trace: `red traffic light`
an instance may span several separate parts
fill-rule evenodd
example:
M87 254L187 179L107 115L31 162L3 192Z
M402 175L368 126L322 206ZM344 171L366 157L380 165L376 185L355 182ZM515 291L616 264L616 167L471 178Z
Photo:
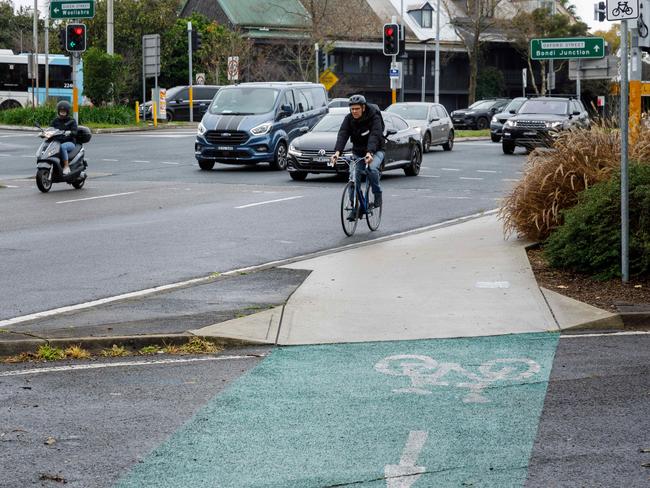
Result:
M385 31L386 35L388 36L392 36L394 32L394 31L393 27L387 27Z
M74 33L78 35L81 35L83 33L83 29L81 27L77 27L74 29Z

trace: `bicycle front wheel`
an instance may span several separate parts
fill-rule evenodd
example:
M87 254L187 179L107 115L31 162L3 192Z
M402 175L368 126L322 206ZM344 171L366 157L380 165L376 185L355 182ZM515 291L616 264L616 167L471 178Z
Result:
M367 192L366 197L368 201L368 209L366 214L366 218L367 224L370 230L374 231L378 229L381 221L382 210L383 206L383 201L382 206L378 207L374 207L374 193L371 197L371 192Z
M341 222L344 231L347 236L352 236L356 229L358 221L358 207L359 203L355 191L355 184L352 182L348 182L343 191L341 202L341 208L340 212ZM348 217L353 210L354 219L349 221Z

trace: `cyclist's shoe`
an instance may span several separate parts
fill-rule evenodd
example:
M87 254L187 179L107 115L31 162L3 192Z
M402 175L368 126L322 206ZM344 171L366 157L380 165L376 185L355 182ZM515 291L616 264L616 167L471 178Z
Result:
M382 205L382 192L380 192L374 194L374 206L375 208L383 206Z
M356 220L358 218L354 209L353 209L349 211L347 216L347 220L352 222Z

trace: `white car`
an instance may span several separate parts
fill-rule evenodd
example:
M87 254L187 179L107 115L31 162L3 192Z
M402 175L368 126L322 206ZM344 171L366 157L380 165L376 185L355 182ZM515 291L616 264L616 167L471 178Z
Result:
M446 152L452 150L454 142L454 130L452 121L448 113L443 105L435 103L419 102L403 102L390 105L386 111L400 116L407 121L410 126L419 130L422 137L423 151L429 153L431 146L441 145Z

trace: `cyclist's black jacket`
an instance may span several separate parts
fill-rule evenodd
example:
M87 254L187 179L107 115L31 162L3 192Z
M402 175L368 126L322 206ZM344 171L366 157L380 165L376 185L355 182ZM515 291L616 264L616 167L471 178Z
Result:
M68 117L64 119L57 117L52 121L51 127L63 131L70 131L70 136L66 136L62 135L56 138L58 142L76 142L75 136L76 136L78 128L77 124L74 118Z
M374 153L384 150L383 125L382 117L379 108L373 104L367 104L366 109L360 119L354 119L351 113L345 117L339 130L335 150L342 153L349 138L352 142L354 155L360 157L365 156L366 152Z

